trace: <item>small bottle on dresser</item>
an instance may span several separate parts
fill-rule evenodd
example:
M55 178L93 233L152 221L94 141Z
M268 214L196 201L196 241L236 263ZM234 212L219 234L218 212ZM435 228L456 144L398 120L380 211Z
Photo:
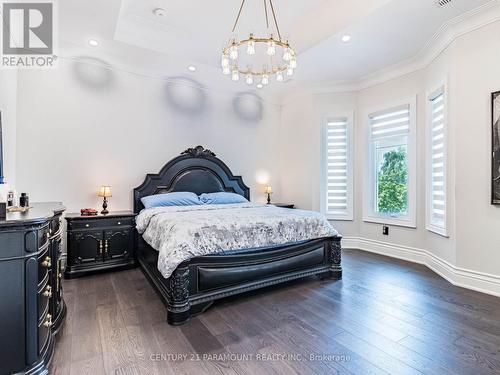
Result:
M9 191L7 197L7 207L12 207L14 204L14 193L13 191Z
M21 193L21 195L19 199L19 203L20 207L29 207L29 198L27 194L28 193Z

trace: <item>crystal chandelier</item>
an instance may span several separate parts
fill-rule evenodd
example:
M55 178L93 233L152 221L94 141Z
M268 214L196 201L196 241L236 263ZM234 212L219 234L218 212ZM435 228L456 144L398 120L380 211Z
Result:
M248 85L252 85L257 81L257 87L261 88L268 84L271 78L275 77L276 81L280 82L284 81L284 76L292 76L297 65L296 53L287 40L284 40L281 36L276 17L272 0L264 0L264 7L267 29L269 30L268 2L276 31L277 37L272 34L267 37L257 37L251 32L248 38L240 40L236 38L231 38L222 53L221 64L223 74L230 76L233 81L239 81L242 76ZM232 31L233 35L236 28L246 0L242 0ZM245 58L249 62L245 65L241 57L246 54Z

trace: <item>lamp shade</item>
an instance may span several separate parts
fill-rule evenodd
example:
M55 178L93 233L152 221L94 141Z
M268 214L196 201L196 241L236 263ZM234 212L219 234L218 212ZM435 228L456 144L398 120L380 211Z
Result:
M265 192L266 194L270 194L274 191L272 191L272 187L270 186L266 186L265 188Z
M109 186L104 186L104 185L99 188L98 196L101 197L110 197L112 196L111 187Z

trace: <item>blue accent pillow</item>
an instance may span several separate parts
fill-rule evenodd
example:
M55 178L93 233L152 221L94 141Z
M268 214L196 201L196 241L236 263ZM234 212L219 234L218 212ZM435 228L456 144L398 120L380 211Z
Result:
M248 203L248 200L244 197L240 195L235 193L223 192L217 192L215 193L204 193L199 196L200 201L204 204L231 204L244 203Z
M173 192L171 193L167 193L148 196L141 198L141 202L142 202L145 208L161 207L172 206L179 206L198 205L202 204L198 197L195 193L189 192Z

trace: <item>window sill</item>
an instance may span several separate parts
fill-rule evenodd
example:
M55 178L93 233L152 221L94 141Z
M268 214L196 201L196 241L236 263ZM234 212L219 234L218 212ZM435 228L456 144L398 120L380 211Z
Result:
M426 228L429 232L433 233L445 238L450 238L450 237L446 229L441 228L430 225L429 224Z
M371 216L367 217L364 217L363 220L365 222L381 224L410 228L415 229L417 228L416 223L415 221L411 220L400 219L388 217L380 217Z
M351 216L336 216L325 214L325 218L326 216L327 220L334 221L354 221L354 218Z

